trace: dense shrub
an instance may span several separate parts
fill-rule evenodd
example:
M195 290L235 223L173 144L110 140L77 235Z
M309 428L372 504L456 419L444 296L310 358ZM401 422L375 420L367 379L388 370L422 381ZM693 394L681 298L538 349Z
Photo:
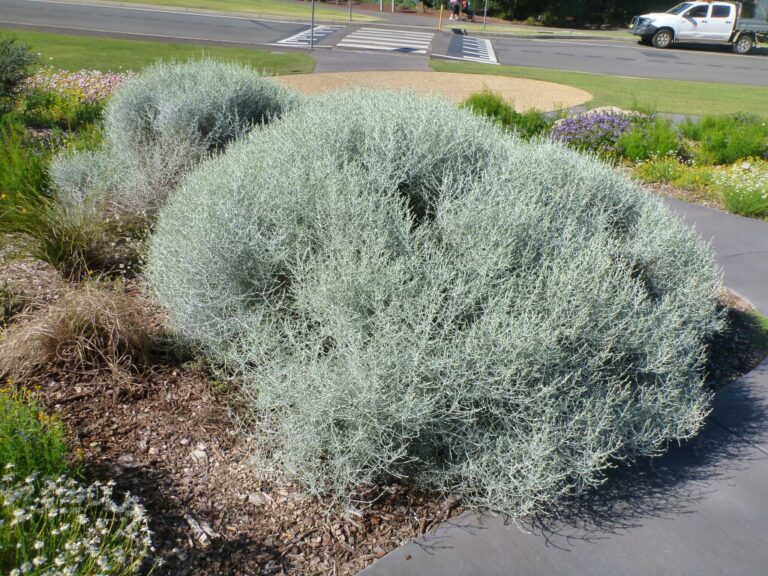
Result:
M15 38L0 38L0 113L7 111L13 104L19 87L22 83L32 72L32 67L37 61L37 57L30 52L28 47L17 44Z
M110 100L105 111L105 147L97 154L64 158L58 161L53 173L57 187L83 198L94 195L103 199L106 192L110 201L125 209L137 212L156 210L184 172L209 154L223 149L231 140L239 138L257 124L265 123L296 105L297 99L293 93L256 73L248 67L210 60L203 60L184 64L159 63L123 83ZM83 184L101 181L95 192Z
M470 96L459 106L468 109L479 115L484 116L525 138L529 138L546 133L550 127L550 123L541 112L533 110L523 113L516 112L514 108L506 102L502 96L487 89Z
M31 474L44 475L58 475L67 469L66 457L67 449L64 440L64 430L58 418L46 415L42 408L31 394L22 390L17 390L10 381L0 389L0 470L12 468L17 475L25 477Z
M650 118L646 121L636 124L618 138L618 146L622 157L635 162L639 161L676 155L680 149L677 132L668 120L657 118Z
M707 411L709 395L702 387L703 342L720 325L713 299L720 280L710 250L662 205L609 167L552 143L528 144L504 134L490 123L441 102L399 94L361 92L317 98L189 174L160 215L150 252L148 278L181 334L197 342L243 382L243 393L254 414L253 446L265 469L298 479L311 491L347 496L359 486L396 477L423 487L460 492L473 503L516 514L523 514L571 490L595 483L611 460L658 452L667 440L694 435Z
M768 157L768 123L760 117L744 114L736 114L720 116L708 116L700 120L688 120L681 125L680 130L682 135L697 142L699 146L694 159L701 164L729 164L752 157Z

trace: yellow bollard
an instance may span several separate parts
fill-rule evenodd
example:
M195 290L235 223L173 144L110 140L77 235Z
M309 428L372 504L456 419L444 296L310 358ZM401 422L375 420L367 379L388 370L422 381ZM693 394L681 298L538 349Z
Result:
M444 8L442 4L441 3L439 15L438 31L441 31L442 29L443 7Z

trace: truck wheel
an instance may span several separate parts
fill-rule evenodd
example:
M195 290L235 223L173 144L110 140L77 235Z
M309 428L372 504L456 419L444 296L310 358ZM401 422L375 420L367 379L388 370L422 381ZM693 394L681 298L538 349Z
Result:
M748 53L752 48L754 43L753 38L749 35L742 35L733 45L733 51L737 54L743 55Z
M671 30L667 29L661 29L656 31L652 38L652 43L654 47L662 49L667 48L672 44L673 39L673 35Z

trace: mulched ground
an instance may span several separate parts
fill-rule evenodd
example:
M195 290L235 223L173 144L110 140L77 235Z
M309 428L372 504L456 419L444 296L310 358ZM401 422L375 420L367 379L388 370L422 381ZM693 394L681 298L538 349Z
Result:
M377 502L360 510L340 510L318 500L302 496L296 486L280 486L262 481L249 463L248 451L240 444L227 407L235 394L192 360L165 353L140 366L82 373L54 369L27 384L39 385L49 407L58 411L73 434L72 442L86 477L117 480L119 489L138 495L148 509L159 555L166 564L157 573L180 575L354 574L388 552L463 510L460 499L414 492L397 485L379 487ZM765 355L766 349L755 344L749 307L732 294L724 292L722 301L731 319L731 331L714 344L719 351L709 368L713 383L724 383L752 369ZM0 279L14 290L17 309L55 299L65 286L54 270L40 263L28 261L3 262L0 253ZM162 313L146 305L147 323L161 327ZM128 281L126 290L143 299L137 287Z

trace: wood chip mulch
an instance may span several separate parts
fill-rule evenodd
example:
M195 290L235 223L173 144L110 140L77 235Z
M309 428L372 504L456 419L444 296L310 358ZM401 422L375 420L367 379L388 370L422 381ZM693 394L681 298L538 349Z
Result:
M273 574L354 574L378 558L460 511L459 501L416 494L398 486L382 487L383 495L376 504L364 510L346 512L329 508L322 501L302 496L298 488L263 482L248 461L248 454L239 443L225 403L210 390L210 376L203 368L155 366L141 374L53 375L43 387L48 404L60 412L69 429L76 431L75 443L89 477L117 480L119 488L139 496L151 515L156 545L166 563L161 574L223 574L240 575Z

